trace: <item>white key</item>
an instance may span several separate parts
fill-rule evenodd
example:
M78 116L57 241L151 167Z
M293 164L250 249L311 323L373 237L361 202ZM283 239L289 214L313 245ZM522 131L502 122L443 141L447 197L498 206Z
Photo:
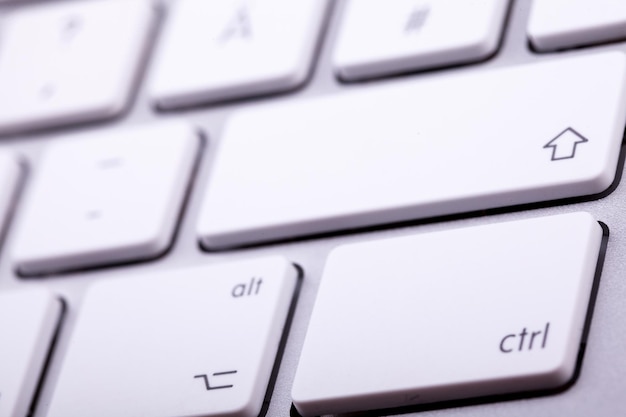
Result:
M440 66L477 61L488 57L497 50L508 7L508 0L397 0L390 2L375 0L353 0L347 4L334 57L334 66L340 77L347 80L354 80Z
M18 187L21 174L21 170L18 161L13 155L6 151L0 151L0 238L1 238L6 227L9 215Z
M182 0L174 4L158 58L151 88L152 99L158 107L169 108L288 90L302 84L309 73L327 5L327 0L254 0L244 1L200 0Z
M66 2L25 9L10 14L4 22L0 52L0 132L9 132L106 118L119 114L127 104L148 38L155 13L151 2L142 0L97 0L93 1Z
M213 416L256 417L260 413L297 280L296 269L282 258L273 257L230 264L197 268L101 282L91 288L85 299L53 397L47 417L89 416L94 417L134 417L138 416L203 417Z
M329 257L309 325L292 392L295 406L305 416L402 406L480 396L554 388L567 383L574 373L603 233L599 224L587 213L568 214L338 247Z
M549 51L622 39L626 38L626 2L622 0L533 0L528 27L528 34L533 47L539 51Z
M0 350L0 417L23 417L29 415L29 409L45 363L50 347L61 317L62 307L62 302L44 289L30 289L4 292L0 292L0 333L1 337Z
M70 139L52 143L40 164L26 202L14 248L13 259L19 271L24 274L37 274L153 257L163 253L170 245L196 157L199 140L192 127L182 122L165 122L150 125L82 134Z
M608 53L511 68L477 72L422 81L414 80L356 91L342 95L248 110L236 114L227 122L197 227L201 241L205 247L227 247L336 230L598 193L606 189L614 179L626 116L626 59L622 53Z

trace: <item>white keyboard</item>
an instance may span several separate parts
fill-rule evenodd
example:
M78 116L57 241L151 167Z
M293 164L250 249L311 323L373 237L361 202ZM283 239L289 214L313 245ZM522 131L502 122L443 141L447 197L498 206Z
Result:
M626 1L620 0L51 0L0 0L0 417L307 417L332 415L479 416L626 416L626 227L626 190L621 182L626 121Z

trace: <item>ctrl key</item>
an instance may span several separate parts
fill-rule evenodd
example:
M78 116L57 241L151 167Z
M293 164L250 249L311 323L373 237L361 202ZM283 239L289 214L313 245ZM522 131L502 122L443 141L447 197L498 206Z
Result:
M558 388L568 383L574 375L603 237L602 226L587 213L581 212L342 246L330 255L321 283L307 333L292 391L294 406L304 416L331 414L416 405L451 400Z
M51 293L43 289L26 289L20 290L0 291L0 417L24 417L28 415L33 405L33 399L43 371L51 346L62 316L62 302Z

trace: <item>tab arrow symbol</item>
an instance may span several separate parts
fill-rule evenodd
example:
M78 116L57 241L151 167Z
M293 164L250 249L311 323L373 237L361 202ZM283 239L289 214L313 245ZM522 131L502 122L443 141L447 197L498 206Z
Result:
M588 142L588 140L572 128L569 127L562 132L544 146L543 148L552 148L552 153L551 160L553 161L567 159L571 159L575 157L576 148L578 144Z

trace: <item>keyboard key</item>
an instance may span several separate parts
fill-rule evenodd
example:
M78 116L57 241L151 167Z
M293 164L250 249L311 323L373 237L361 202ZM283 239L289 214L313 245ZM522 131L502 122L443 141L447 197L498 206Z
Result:
M3 25L3 42L0 51L0 115L0 133L103 119L119 114L127 104L148 38L155 13L151 2L140 0L96 1L64 2L20 10L9 15Z
M27 199L14 248L14 261L21 274L41 274L113 263L151 258L163 253L171 243L196 158L199 140L192 127L182 122L163 122L144 126L88 133L52 143L40 163Z
M528 28L528 33L532 46L539 51L550 51L597 43L626 39L626 3L622 0L533 0Z
M555 388L567 383L574 373L603 233L599 224L587 213L569 214L349 245L338 248L330 255L317 296L293 386L293 401L300 413L307 416L411 405L472 397Z
M35 391L39 382L46 359L61 318L62 302L44 289L29 289L0 292L0 333L2 341L0 345L0 417L23 417L28 415Z
M21 170L17 159L7 151L0 151L0 237L2 237L8 220L9 215L18 187L21 174Z
M296 87L304 82L310 70L327 5L327 0L260 0L254 1L182 0L174 4L157 62L151 92L154 103L161 108L171 108L288 90Z
M220 148L207 188L198 226L200 240L206 248L223 248L332 231L598 193L605 191L614 180L626 116L626 64L623 53L608 53L421 81L417 79L386 85L378 85L345 94L246 110L233 115L225 127Z
M91 288L85 299L53 397L48 417L86 416L97 417L134 417L138 416L205 417L215 416L254 417L259 416L297 280L297 270L282 258L273 257L224 265L205 267L99 282Z
M495 53L498 47L508 7L508 0L444 0L430 1L398 0L391 2L382 2L378 0L354 0L347 3L334 59L335 70L343 80L354 80L403 72L482 60Z

